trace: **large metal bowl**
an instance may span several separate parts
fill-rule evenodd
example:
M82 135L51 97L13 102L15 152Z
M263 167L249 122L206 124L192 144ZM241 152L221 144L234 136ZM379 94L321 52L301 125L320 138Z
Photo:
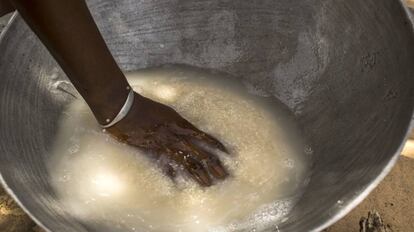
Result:
M390 170L397 159L412 117L414 102L414 37L412 25L401 2L397 0L259 0L127 0L121 1L89 0L89 5L104 37L117 61L124 70L133 70L169 63L180 63L227 72L278 98L292 110L312 145L314 157L311 180L303 196L286 221L278 225L279 231L319 231L342 217L360 202ZM19 16L15 16L2 37L0 48L0 169L3 182L9 191L36 221L51 231L91 231L90 223L78 221L67 214L49 185L49 177L45 166L56 131L58 118L64 106L70 102L70 95L64 91L66 78L53 59Z

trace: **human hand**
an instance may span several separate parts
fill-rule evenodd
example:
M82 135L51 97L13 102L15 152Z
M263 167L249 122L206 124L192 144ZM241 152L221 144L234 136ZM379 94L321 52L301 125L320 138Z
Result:
M177 172L177 168L184 170L196 181L203 186L210 186L213 182L212 178L219 179L224 179L228 174L216 155L205 149L205 145L215 148L227 153L227 151L223 144L213 137L201 131L181 116L173 109L165 105L156 102L135 93L133 106L127 116L112 127L108 128L107 131L120 140L130 145L135 146L154 156L154 158L158 159L166 172L169 176L174 177Z

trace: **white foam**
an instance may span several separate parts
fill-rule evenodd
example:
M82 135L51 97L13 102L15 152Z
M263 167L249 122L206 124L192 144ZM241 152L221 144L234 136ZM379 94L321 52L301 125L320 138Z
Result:
M211 74L188 69L170 67L151 70L145 70L128 75L130 83L144 95L171 106L199 128L219 138L231 151L231 155L218 154L231 174L230 178L209 188L201 188L192 181L182 177L175 183L161 173L157 165L136 149L117 142L101 131L85 103L80 100L73 102L62 118L54 153L49 165L54 188L70 214L85 221L92 220L108 227L108 231L228 231L261 229L273 226L286 217L295 201L285 196L298 195L299 189L305 178L306 164L305 146L291 117L276 102L266 108L266 100L249 94L240 83L235 83L223 76L216 77Z

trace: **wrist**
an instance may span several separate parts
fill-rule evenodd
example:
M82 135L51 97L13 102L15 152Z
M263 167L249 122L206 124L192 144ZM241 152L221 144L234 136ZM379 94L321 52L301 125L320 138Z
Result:
M105 124L101 124L101 127L105 129L109 128L113 126L119 122L124 119L131 109L133 105L134 101L134 97L135 93L134 92L131 88L126 88L130 90L129 91L127 98L124 104L116 116L112 119L107 118L105 121Z
M112 121L118 114L124 105L128 97L131 87L128 85L121 88L114 89L112 87L110 91L103 91L91 96L87 99L85 98L87 102L95 116L100 125L104 125L108 124L108 121Z

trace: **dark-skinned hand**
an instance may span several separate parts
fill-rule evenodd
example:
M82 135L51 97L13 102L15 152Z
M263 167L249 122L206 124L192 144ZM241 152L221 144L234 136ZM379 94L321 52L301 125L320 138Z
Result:
M141 149L155 158L162 161L161 164L168 175L173 177L177 174L176 166L184 170L196 181L203 186L208 186L212 185L214 179L224 179L228 174L216 155L208 151L205 146L217 149L227 153L227 151L223 144L213 137L201 131L181 116L173 109L165 105L156 102L135 93L135 97L133 105L130 111L124 119L106 130L121 141Z
M0 0L0 15L17 9L23 18L39 37L60 65L76 88L88 104L101 125L108 117L118 110L126 98L124 90L128 83L108 49L94 21L84 0L63 1L47 0ZM176 172L175 167L180 167L199 183L204 186L210 186L215 179L223 179L228 175L217 156L209 152L203 145L207 145L225 152L225 147L213 137L199 130L171 108L136 94L134 104L126 117L115 125L107 130L118 139L128 144L139 148L159 159L169 175L174 176Z

